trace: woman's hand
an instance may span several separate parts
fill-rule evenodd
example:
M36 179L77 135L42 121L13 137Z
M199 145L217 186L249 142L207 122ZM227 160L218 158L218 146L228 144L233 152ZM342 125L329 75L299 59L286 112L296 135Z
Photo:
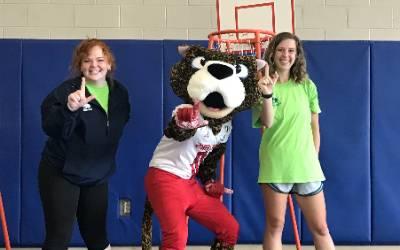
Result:
M269 74L269 67L267 63L264 68L264 73L263 75L261 71L258 72L259 79L258 84L258 86L263 95L271 95L273 92L273 88L277 81L279 77L278 73L276 71L271 77Z
M72 93L68 96L67 106L69 110L73 112L84 106L86 104L92 100L96 98L92 95L88 97L85 96L85 87L86 83L85 81L85 77L82 77L81 88L78 90Z
M273 92L274 85L275 85L279 77L278 73L276 72L272 75L273 76L269 75L269 68L268 64L266 64L264 70L264 72L259 71L258 74L259 77L258 86L262 94L263 100L263 105L262 112L260 118L263 126L270 128L273 124L274 116L274 112L272 104L272 99L271 99Z

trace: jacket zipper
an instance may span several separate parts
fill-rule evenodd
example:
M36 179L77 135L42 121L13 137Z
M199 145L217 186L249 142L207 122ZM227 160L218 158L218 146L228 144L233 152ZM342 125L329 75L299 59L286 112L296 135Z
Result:
M105 114L106 118L106 134L108 137L110 130L110 126L109 115L101 106L101 105L94 102L89 102L92 104L98 107L101 111L102 112ZM110 102L108 105L108 109L110 106ZM109 95L109 102L110 100L110 93Z
M107 112L105 112L105 111L101 106L94 102L91 102L92 105L97 106L97 107L100 111L101 112L106 116L106 135L109 135L110 129L110 125L109 116Z

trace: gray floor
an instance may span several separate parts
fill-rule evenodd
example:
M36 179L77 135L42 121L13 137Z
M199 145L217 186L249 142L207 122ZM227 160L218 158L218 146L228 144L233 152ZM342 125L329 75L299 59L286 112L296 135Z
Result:
M391 250L400 250L400 246L337 246L336 249L339 250ZM235 247L235 250L262 250L262 246L260 245L239 245ZM191 246L193 247L188 247L187 250L208 250L211 248L204 246ZM296 247L292 245L285 245L283 249L284 250L296 250ZM314 246L304 246L303 245L302 250L314 250ZM134 247L133 248L125 249L123 250L141 250L141 248L137 247L138 248ZM158 248L154 247L153 246L153 250L158 250ZM84 249L79 249L82 250Z
M336 249L339 250L394 250L400 250L400 246L337 246ZM262 250L262 246L260 245L239 245L235 247L235 250ZM186 250L209 250L210 248L206 246L190 246L186 248L188 249ZM112 250L141 250L141 248L139 247L113 247ZM296 247L292 245L285 245L283 249L284 250L296 250ZM39 250L39 248L11 248L14 250ZM312 250L315 249L311 246L304 246L303 245L302 250ZM86 250L86 248L70 248L70 250ZM158 247L153 247L153 250L158 250ZM0 250L5 250L4 248L0 248Z
M400 246L356 246L339 246L335 248L338 250L364 250L362 249L371 250L400 250ZM239 245L234 249L237 250L262 250L262 246L260 245ZM203 247L198 246L194 247L195 246L191 247L188 247L187 250L209 250L210 248L205 246ZM296 250L296 247L292 245L285 245L283 249L284 250ZM303 249L301 250L314 250L314 246L305 246L301 248ZM130 248L130 250L140 250L140 248ZM158 248L153 248L153 250L158 250Z

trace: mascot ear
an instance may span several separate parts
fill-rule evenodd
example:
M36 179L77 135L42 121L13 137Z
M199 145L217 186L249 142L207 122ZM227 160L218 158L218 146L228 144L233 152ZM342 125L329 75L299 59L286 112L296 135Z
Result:
M183 57L185 56L186 52L190 47L191 46L185 45L180 45L182 46L178 46L178 50L179 54Z
M257 65L257 71L258 71L263 68L264 68L266 64L267 64L265 60L260 59L256 59Z

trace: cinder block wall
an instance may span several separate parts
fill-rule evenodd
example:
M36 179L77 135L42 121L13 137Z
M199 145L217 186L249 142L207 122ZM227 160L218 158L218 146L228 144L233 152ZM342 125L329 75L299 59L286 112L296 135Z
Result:
M89 37L96 37L104 39L149 39L153 40L170 39L206 39L208 33L217 30L215 0L0 0L0 38L70 39L79 39ZM309 40L400 40L400 1L396 0L296 0L296 31L302 39Z
M309 40L400 40L400 1L396 0L296 0L296 31L302 39Z

